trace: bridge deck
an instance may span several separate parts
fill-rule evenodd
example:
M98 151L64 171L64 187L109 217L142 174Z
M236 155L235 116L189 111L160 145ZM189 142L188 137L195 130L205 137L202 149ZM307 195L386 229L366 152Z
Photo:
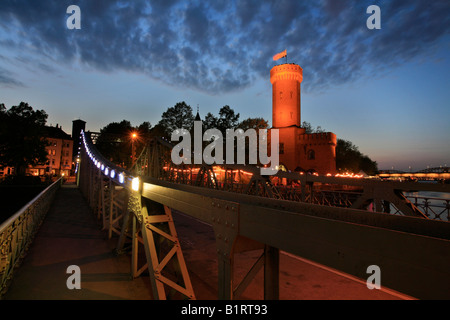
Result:
M150 283L144 278L130 279L128 255L116 256L113 252L115 241L108 241L104 233L100 230L99 225L76 185L66 184L59 190L51 207L27 255L13 278L11 285L4 299L55 299L71 300L76 299L99 300L120 299L151 299ZM65 272L70 265L79 265L81 272L81 290L69 290L66 285L66 281L70 275Z
M16 274L4 299L10 300L21 299L39 299L70 300L74 299L93 300L125 299L140 300L152 298L149 278L144 275L136 279L130 279L130 255L115 256L113 252L118 238L108 240L79 191L74 185L66 184L58 191L55 200L28 253ZM303 299L400 299L405 297L383 290L368 290L365 284L284 253L280 257L280 299L294 300ZM212 228L190 217L180 214L174 213L174 218L197 299L205 300L217 298L217 262L214 236ZM66 280L70 276L66 271L69 265L78 265L81 270L81 290L69 290L66 285ZM257 256L255 252L239 253L235 269L235 273L238 278ZM255 279L255 283L248 287L241 298L246 299L262 299L262 270L261 277Z

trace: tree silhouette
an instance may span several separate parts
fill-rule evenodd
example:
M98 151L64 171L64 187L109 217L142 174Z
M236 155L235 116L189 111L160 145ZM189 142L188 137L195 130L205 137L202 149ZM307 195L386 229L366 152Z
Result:
M189 130L193 127L194 118L192 108L183 101L178 103L173 107L168 108L162 115L162 117L157 126L162 130L165 136L170 138L172 132L176 130L181 128Z
M338 139L336 149L336 169L343 171L348 171L356 173L359 173L361 170L370 175L375 175L378 171L377 163L371 160L368 156L363 154L359 151L358 147L351 142L343 139Z
M234 129L238 126L240 114L238 113L236 114L234 110L227 105L224 105L219 111L219 117L217 120L217 129L218 129L223 133L225 133L227 129Z
M47 153L45 149L48 144L47 140L43 138L46 121L48 116L44 110L34 110L28 103L22 102L17 106L12 106L8 111L4 104L0 104L0 165L14 167L14 171L16 175L24 175L27 167L43 164L47 161Z
M219 110L218 118L209 112L205 117L205 119L203 122L204 130L211 129L216 128L214 129L219 129L222 133L225 138L226 129L235 129L238 127L240 114L235 112L230 106L226 105Z
M238 127L244 130L245 131L248 129L254 129L258 131L260 129L267 129L269 125L268 126L268 121L263 119L263 118L258 117L256 118L248 118L244 120L238 124Z
M124 167L130 167L132 164L132 147L134 146L135 157L139 156L141 149L145 147L145 143L150 136L151 128L151 124L148 122L144 122L140 125L134 128L128 120L123 120L120 122L113 122L108 124L100 130L100 136L97 138L96 147L102 155L111 161ZM135 133L136 137L133 137L133 133Z

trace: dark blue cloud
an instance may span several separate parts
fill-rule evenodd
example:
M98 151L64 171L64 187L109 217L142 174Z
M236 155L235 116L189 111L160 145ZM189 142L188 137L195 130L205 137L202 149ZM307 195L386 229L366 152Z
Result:
M7 87L23 87L25 86L21 81L17 79L17 76L12 73L4 68L0 67L0 86Z
M2 0L0 15L0 43L41 60L41 66L49 66L50 62L69 65L76 59L88 68L106 71L127 70L143 73L172 85L196 89L214 94L242 89L250 85L259 77L267 78L273 64L272 55L287 48L289 62L299 63L304 69L304 90L312 91L358 80L370 74L379 73L428 53L438 41L450 33L450 2L446 0L430 1L422 0L368 1L334 0L312 1L283 0L263 1L259 0L195 1L160 0L156 1L64 0L18 1ZM368 30L366 26L366 7L378 3L382 12L382 30ZM67 30L66 25L66 8L74 3L81 8L82 30ZM12 83L3 70L0 82Z

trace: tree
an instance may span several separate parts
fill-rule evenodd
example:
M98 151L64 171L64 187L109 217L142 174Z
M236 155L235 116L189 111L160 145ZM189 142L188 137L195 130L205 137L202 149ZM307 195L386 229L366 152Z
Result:
M162 115L162 119L159 121L158 126L159 128L163 129L164 135L169 138L174 130L183 128L184 129L191 130L193 126L194 118L192 108L183 101L178 103L173 107L168 108Z
M238 126L240 114L238 113L236 114L234 110L227 105L224 105L219 111L219 117L217 121L217 129L218 129L223 133L225 133L227 129L234 129Z
M131 152L130 135L132 131L132 127L130 122L126 120L122 120L121 122L113 122L108 124L102 128L96 142L96 147L103 156L116 164L123 166L128 166L130 161Z
M4 104L0 104L0 165L14 167L14 171L16 175L24 175L26 169L29 165L33 166L43 164L47 161L47 153L45 148L49 144L44 137L43 139L46 121L48 116L44 110L34 110L28 103L22 102L17 106L12 106L8 111Z
M336 147L336 166L339 170L350 171L356 173L360 171L359 167L359 163L361 155L359 151L357 146L355 146L352 142L342 139L338 139Z
M222 133L225 138L226 129L235 129L238 127L240 114L235 112L232 108L225 104L219 111L219 116L217 117L213 115L210 111L205 117L203 124L204 130L211 129L216 128L214 129L219 129Z
M302 128L304 128L306 134L317 133L322 133L326 131L322 129L321 126L314 128L309 122L303 121L302 124Z
M248 118L244 120L238 124L238 127L244 130L245 131L248 129L254 129L258 132L259 129L267 129L269 125L268 126L268 121L263 119L263 118L258 117L256 118Z
M372 161L368 156L364 155L363 154L360 160L360 170L364 171L366 174L371 175L376 175L378 172L378 165L376 161Z
M150 122L146 121L145 121L137 127L137 130L140 136L144 136L146 137L150 135L152 127Z
M359 151L358 147L351 142L343 139L338 139L336 149L336 166L339 170L350 171L358 174L361 170L370 175L375 175L378 171L377 163L371 160L368 156L363 154Z
M212 113L208 112L203 121L202 120L203 126L203 130L211 129L219 127L218 126L218 118L213 115Z
M134 146L135 157L138 157L141 151L145 146L145 142L149 138L151 130L151 125L149 122L145 122L134 128L128 120L123 120L120 122L114 122L110 123L101 129L99 137L97 138L96 147L102 155L114 163L126 167L130 167L132 164L132 150ZM136 137L133 137L133 133L135 133Z

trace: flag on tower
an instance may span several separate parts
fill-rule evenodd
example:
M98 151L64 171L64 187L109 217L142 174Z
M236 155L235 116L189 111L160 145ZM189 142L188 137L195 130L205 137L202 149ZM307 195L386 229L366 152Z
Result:
M287 56L287 50L284 50L284 51L277 54L273 56L273 60L275 61Z

